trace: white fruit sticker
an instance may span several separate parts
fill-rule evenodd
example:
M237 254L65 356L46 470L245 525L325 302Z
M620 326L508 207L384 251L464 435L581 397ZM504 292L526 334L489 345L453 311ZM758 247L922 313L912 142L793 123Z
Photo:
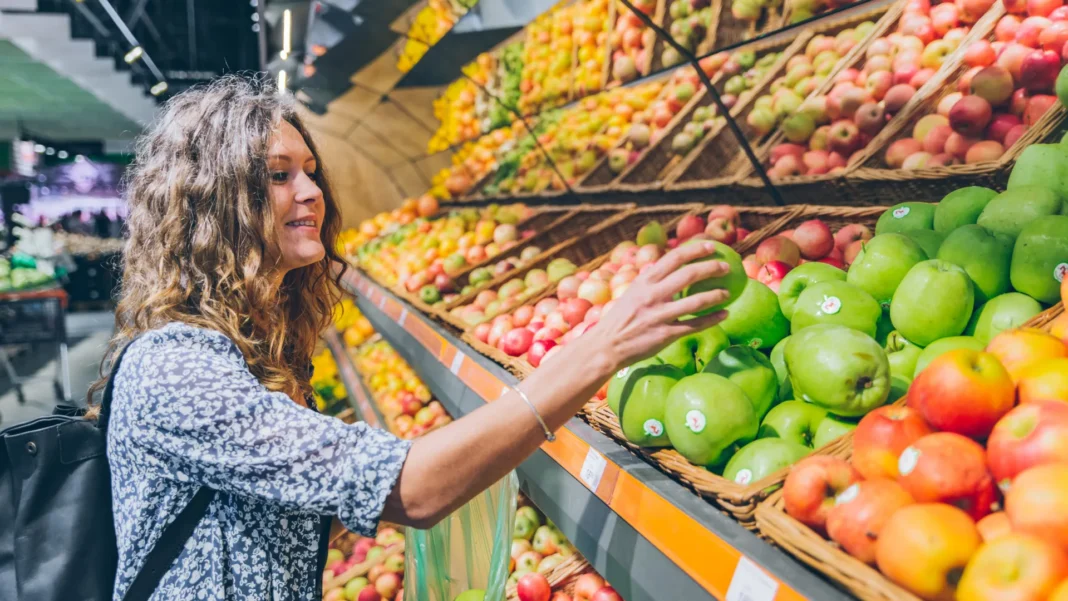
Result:
M734 479L735 482L742 485L747 485L751 482L753 478L753 474L751 470L747 469L741 469L736 475Z
M685 417L686 426L692 433L700 433L705 429L707 421L705 415L697 409L688 411Z
M1068 263L1059 263L1054 269L1053 275L1055 280L1059 282L1063 282L1068 274Z
M859 493L859 488L858 484L854 483L837 496L835 500L836 505L848 503L855 499Z
M910 446L904 450L899 458L898 465L899 473L902 475L907 475L913 471L917 465L921 454L919 450Z
M823 313L829 315L837 314L842 309L842 302L838 297L832 296L825 296L819 307Z
M778 582L767 574L748 558L743 556L739 560L726 594L724 601L773 601L776 595L779 586Z
M910 213L910 207L899 207L892 212L893 217L899 219L903 218Z
M588 451L580 472L580 478L592 491L596 492L601 480L608 461L601 454L590 448Z
M643 425L643 430L646 435L656 437L661 436L664 432L663 424L658 419L647 419Z
M620 379L625 378L629 372L630 368L629 366L621 369L616 373L616 377Z

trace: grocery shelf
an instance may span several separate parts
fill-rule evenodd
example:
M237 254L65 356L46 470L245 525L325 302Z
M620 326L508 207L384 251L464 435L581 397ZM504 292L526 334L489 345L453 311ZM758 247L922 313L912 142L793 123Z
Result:
M334 357L339 376L348 393L349 403L361 420L374 427L385 429L386 423L365 384L353 365L351 357L348 353L337 331L329 327L327 333L323 335L323 340Z
M575 418L557 433L557 441L544 445L517 469L523 490L590 562L629 601L662 601L666 599L716 599L722 601L843 601L850 598L670 478ZM374 326L410 364L451 414L459 418L501 395L506 386L517 383L517 379L408 304L352 268L343 277L343 286L356 297L357 305Z

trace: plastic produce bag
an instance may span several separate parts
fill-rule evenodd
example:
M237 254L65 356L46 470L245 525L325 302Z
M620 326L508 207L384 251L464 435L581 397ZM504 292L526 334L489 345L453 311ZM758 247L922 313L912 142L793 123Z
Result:
M508 576L512 538L519 487L517 476L512 472L429 530L406 529L404 594L406 599L425 601L501 601L505 598L505 587ZM484 597L477 592L484 591Z

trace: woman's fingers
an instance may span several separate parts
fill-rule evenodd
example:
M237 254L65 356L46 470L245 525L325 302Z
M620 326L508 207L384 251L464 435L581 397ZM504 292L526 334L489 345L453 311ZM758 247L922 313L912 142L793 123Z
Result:
M676 320L683 316L693 314L712 306L721 305L729 299L729 291L722 289L716 289L696 294L665 304L663 314L664 320ZM693 320L687 320L687 325Z
M659 298L669 299L676 293L683 291L687 287L703 280L725 276L730 272L730 266L727 262L711 260L707 261L701 261L683 266L670 274L657 284Z
M682 245L666 254L654 264L647 273L649 283L655 283L660 281L677 270L685 264L710 255L715 252L715 245L711 242L690 242Z
M668 326L674 340L679 337L705 330L720 323L728 317L728 310L720 310L707 315L684 321Z

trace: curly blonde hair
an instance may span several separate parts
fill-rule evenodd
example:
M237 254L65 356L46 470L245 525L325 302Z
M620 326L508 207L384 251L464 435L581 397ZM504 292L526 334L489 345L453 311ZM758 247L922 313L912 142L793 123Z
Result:
M315 145L289 97L276 92L267 81L228 76L170 98L151 128L139 140L127 183L127 197L130 208L121 290L116 311L116 330L101 368L101 378L90 389L89 398L106 383L115 354L139 334L176 321L224 333L242 351L251 372L269 389L303 400L311 391L308 369L319 335L330 322L332 308L339 298L340 259L334 247L341 221ZM271 138L284 121L299 131L319 166L314 178L323 193L326 211L320 234L327 255L315 264L286 273L280 292L272 275L279 254L275 235L267 156Z

